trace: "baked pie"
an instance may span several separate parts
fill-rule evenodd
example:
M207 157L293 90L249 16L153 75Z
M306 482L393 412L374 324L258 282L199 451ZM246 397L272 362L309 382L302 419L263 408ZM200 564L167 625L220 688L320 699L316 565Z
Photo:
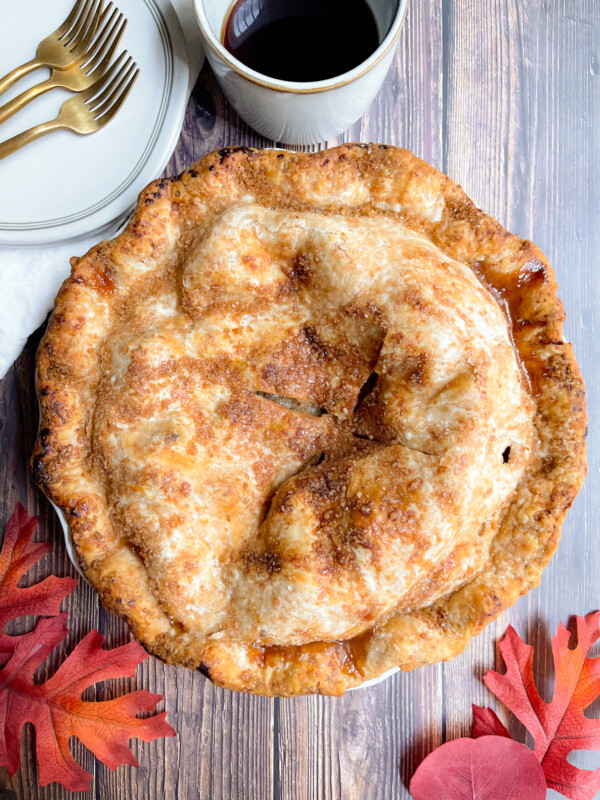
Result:
M477 208L457 185L411 153L391 147L358 144L311 154L231 147L209 155L177 177L156 181L143 192L126 231L72 261L72 274L64 283L38 354L38 386L43 420L32 463L38 483L66 515L82 568L107 608L125 617L138 640L164 661L197 668L223 687L269 695L339 694L396 666L406 669L456 656L484 626L536 584L558 543L561 523L585 476L585 396L580 372L562 330L564 314L551 268L538 247L511 234Z

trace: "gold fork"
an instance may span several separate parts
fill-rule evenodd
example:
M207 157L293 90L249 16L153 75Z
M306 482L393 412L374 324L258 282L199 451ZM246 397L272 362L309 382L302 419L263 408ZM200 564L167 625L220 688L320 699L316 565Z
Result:
M54 88L64 88L76 92L83 91L96 83L106 70L123 34L127 21L111 1L103 11L98 23L98 28L102 27L89 49L69 68L62 70L53 70L50 78L24 92L0 108L0 124L6 120L38 96Z
M57 118L49 122L38 125L0 144L0 160L38 138L55 130L66 129L81 135L91 134L101 129L117 114L137 79L140 70L130 56L123 62L123 55L93 86L64 102Z
M59 28L40 42L35 58L10 72L0 80L0 95L15 82L28 73L41 67L47 67L58 69L65 69L72 65L86 50L90 44L96 31L102 10L103 0L78 0L67 18Z

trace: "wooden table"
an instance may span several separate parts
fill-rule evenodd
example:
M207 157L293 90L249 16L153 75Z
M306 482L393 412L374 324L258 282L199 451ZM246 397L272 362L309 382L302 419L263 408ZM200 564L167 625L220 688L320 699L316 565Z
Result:
M403 145L453 177L479 205L516 233L536 241L554 265L568 317L566 329L587 380L590 421L589 477L564 526L562 542L538 589L521 599L454 661L395 676L374 687L349 693L341 699L314 697L285 700L242 696L213 687L202 675L149 659L138 671L134 684L164 694L168 719L178 732L177 738L132 746L140 762L139 771L125 766L111 773L77 742L71 745L77 759L96 777L91 790L97 798L207 800L383 800L410 798L404 784L425 755L445 740L469 733L472 703L495 705L480 677L497 662L496 643L510 622L538 651L534 676L547 699L554 681L549 638L559 621L600 607L599 468L597 437L600 402L600 282L597 274L600 249L600 2L596 0L412 0L392 70L372 108L340 141L364 140ZM0 386L0 482L3 524L18 500L40 518L40 536L54 544L54 552L29 574L32 581L51 571L73 575L53 510L32 483L27 463L37 428L37 407L32 384L37 333ZM189 104L182 135L167 172L178 172L206 152L231 144L272 145L247 128L227 104L208 68L204 68ZM82 583L67 604L71 614L71 634L61 658L84 633L97 626L112 647L129 639L125 624L101 608L95 593ZM0 799L63 798L70 795L55 784L43 789L37 787L33 737L30 729L22 734L22 766L13 780L0 769ZM598 766L598 757L577 759L578 766ZM109 694L132 684L125 680L108 686ZM107 689L100 685L95 696L102 700ZM523 730L513 724L512 732L524 738ZM591 711L598 717L600 702Z

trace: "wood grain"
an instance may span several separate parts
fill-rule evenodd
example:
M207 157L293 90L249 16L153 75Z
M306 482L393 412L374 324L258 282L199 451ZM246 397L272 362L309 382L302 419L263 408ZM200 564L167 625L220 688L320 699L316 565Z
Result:
M392 69L377 100L362 120L337 141L368 140L403 145L450 174L482 206L510 229L537 242L553 262L567 312L567 330L587 380L590 420L590 476L565 524L562 543L539 588L520 600L453 662L394 676L379 685L335 699L316 697L279 700L242 696L215 688L199 674L148 659L132 681L112 682L95 690L99 699L135 684L163 694L170 721L178 732L177 738L133 746L141 767L106 770L75 740L71 746L76 759L94 775L92 793L103 800L153 800L158 797L189 800L408 800L405 784L422 758L444 740L468 733L471 702L496 706L479 679L497 660L496 642L510 622L537 648L536 679L549 698L553 681L549 638L559 621L599 606L600 547L596 520L600 519L600 462L598 458L600 290L596 264L600 250L600 3L589 0L412 0ZM17 500L40 517L40 538L53 542L53 552L27 576L32 583L50 571L74 575L62 544L62 534L50 507L31 483L27 463L37 429L37 407L33 391L34 355L39 333L33 336L18 362L0 384L0 522L4 524ZM204 69L189 102L181 139L166 172L177 172L209 151L229 144L272 145L250 130L227 104L208 68ZM82 583L65 605L71 611L71 636L48 663L48 675L84 633L97 626L111 646L127 640L129 634L120 620L102 610L91 588ZM0 800L63 800L71 795L56 785L37 787L34 736L28 728L21 736L22 766L13 779L0 769ZM575 760L579 766L597 766L597 758L590 754Z

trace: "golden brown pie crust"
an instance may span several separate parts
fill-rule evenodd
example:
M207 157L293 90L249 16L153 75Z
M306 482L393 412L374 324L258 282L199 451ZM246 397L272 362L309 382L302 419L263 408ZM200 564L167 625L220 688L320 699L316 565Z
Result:
M407 151L382 145L354 144L312 154L231 147L209 155L178 176L153 182L143 193L124 233L72 260L72 273L62 286L37 359L42 422L33 458L35 478L48 497L65 511L83 571L109 609L125 617L139 641L163 660L199 669L220 686L267 695L339 694L398 665L404 670L453 657L496 616L535 585L558 544L561 524L586 475L584 385L570 345L563 340L564 313L551 267L540 250L481 212L455 183ZM468 453L487 458L495 427L514 434L514 444L502 454L514 473L490 507L484 488L504 480L502 459L482 471L481 529L432 560L426 513L443 507L457 530L474 528L459 488L470 468ZM439 323L466 329L459 301L465 292L481 320L465 338L460 373L428 349ZM223 540L209 549L185 520L198 479L223 525ZM425 276L402 290L403 315L394 320L395 273L377 249L380 240ZM253 468L250 481L207 484L207 473L225 452L230 460L239 452ZM371 258L373 285L389 279L391 291L344 295L347 274L359 282ZM290 514L319 533L307 550L290 540ZM419 433L421 409L427 408L444 391L445 424L431 422ZM240 332L247 319L272 321L266 339ZM499 338L491 364L484 342L488 321ZM443 463L446 441L464 441L468 449ZM397 563L412 578L384 592ZM403 415L415 418L417 445L403 428ZM397 553L394 536L400 528L409 555ZM211 584L216 570L236 573ZM190 601L191 585L199 598L199 612ZM509 323L500 331L498 306ZM318 597L328 604L321 619ZM478 397L475 411L464 398Z

